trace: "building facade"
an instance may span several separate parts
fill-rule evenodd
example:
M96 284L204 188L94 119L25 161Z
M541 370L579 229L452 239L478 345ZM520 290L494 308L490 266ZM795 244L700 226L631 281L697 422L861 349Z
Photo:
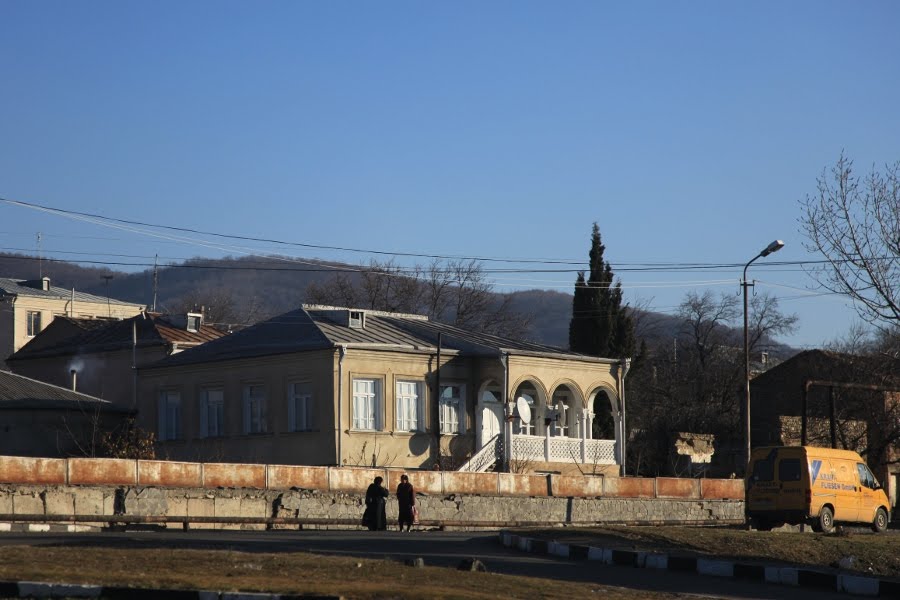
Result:
M364 465L453 469L617 473L623 452L624 418L622 388L628 363L584 356L537 344L470 332L415 316L342 308L306 306L139 370L139 425L158 434L161 456L173 459L318 465ZM609 426L600 439L591 439L596 411ZM527 420L518 412L517 403L527 405Z
M59 316L87 319L122 319L137 315L145 308L141 305L79 292L52 285L49 277L36 280L24 280L0 278L0 357L4 360L25 345Z

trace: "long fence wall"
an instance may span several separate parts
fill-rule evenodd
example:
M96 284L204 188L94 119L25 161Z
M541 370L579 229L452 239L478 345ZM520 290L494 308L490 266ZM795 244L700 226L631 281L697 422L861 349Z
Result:
M743 480L727 479L633 478L548 475L524 475L505 473L482 473L419 471L373 468L319 467L253 464L196 463L147 460L73 458L60 459L0 456L0 484L14 484L48 486L110 486L208 489L225 488L243 488L263 490L314 490L337 493L363 493L376 476L381 476L388 490L395 489L403 473L408 475L417 492L432 495L458 495L592 498L601 497L613 498L731 500L744 500Z

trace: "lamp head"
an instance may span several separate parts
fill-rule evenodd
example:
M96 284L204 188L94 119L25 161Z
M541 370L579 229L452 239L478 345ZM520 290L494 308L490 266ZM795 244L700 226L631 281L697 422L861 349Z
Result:
M781 240L776 240L771 243L761 252L761 256L765 257L772 253L776 252L781 249L786 244Z

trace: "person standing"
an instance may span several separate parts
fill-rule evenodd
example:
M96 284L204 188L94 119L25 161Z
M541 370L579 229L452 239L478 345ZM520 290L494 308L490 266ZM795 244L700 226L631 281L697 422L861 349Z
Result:
M370 531L382 530L386 530L387 521L386 518L386 499L389 495L389 491L382 486L383 478L379 476L374 479L373 483L368 486L365 498L365 503L366 507L363 517L363 523Z
M396 493L398 502L399 512L398 520L399 526L399 530L402 531L405 523L407 531L410 531L415 519L414 515L415 503L415 492L413 486L409 483L409 479L407 475L403 474L400 482L397 487Z

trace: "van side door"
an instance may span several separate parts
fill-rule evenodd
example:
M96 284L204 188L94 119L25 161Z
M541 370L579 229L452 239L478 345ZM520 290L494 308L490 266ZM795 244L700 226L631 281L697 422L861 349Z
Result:
M881 496L876 489L877 485L876 479L865 463L857 463L856 467L858 472L860 485L858 497L859 514L858 519L860 522L869 523L873 521L876 510L880 504Z

